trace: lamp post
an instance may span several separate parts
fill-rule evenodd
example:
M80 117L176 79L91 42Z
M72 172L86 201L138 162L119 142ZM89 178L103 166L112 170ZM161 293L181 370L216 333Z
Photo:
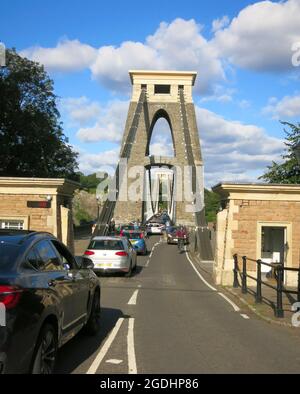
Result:
M97 202L97 225L99 225L100 213L100 207L101 199L98 195L96 198Z

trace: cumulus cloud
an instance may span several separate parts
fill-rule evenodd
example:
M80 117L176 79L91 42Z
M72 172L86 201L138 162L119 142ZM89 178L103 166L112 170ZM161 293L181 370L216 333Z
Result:
M66 39L58 42L57 46L53 48L45 48L38 46L31 47L20 52L20 55L42 64L50 71L66 72L79 71L89 67L95 59L97 54L97 50L89 45L81 43L79 40L70 40Z
M104 151L97 154L91 154L85 151L80 151L79 160L79 170L84 173L88 174L100 172L106 172L113 176L114 172L119 159L119 148L114 150Z
M82 142L92 143L97 142L102 142L106 141L111 142L118 143L121 141L125 127L126 117L128 110L129 103L126 101L115 100L115 101L110 102L103 108L101 108L100 114L97 120L93 126L89 127L82 127L78 130L77 134L77 138Z
M218 31L226 27L230 22L230 21L229 17L225 15L222 18L214 20L212 24L212 32L216 33Z
M291 118L295 117L300 116L300 95L293 96L285 96L283 99L279 100L276 98L271 98L267 106L263 110L263 114L271 115L273 119L280 119L284 120L287 118Z
M201 26L196 23L195 20L184 20L179 18L170 23L162 22L156 32L152 35L147 37L145 43L135 42L126 42L117 47L103 47L99 49L97 59L91 68L94 77L107 86L113 88L128 88L128 69L140 69L197 70L202 76L198 79L196 90L202 93L206 93L212 89L213 84L225 78L221 62L217 56L217 52L201 34Z
M62 113L67 115L72 124L77 125L83 126L89 123L97 118L101 113L101 107L98 102L94 102L84 96L77 98L65 98L60 100L60 106Z
M300 0L289 0L284 2L278 2L264 1L258 2L243 9L227 28L217 31L212 44L218 51L219 55L229 60L234 64L243 68L259 71L283 71L292 69L292 47L295 42L300 42L300 25L299 21L300 9Z
M90 68L93 77L106 87L112 90L128 90L130 86L128 74L128 69L159 69L182 70L195 70L202 74L197 82L196 91L206 93L212 90L215 83L225 80L225 74L216 50L202 34L202 28L194 19L186 20L179 18L170 23L162 22L154 34L147 37L144 42L125 41L119 46L106 46L95 48L76 40L61 40L55 48L32 47L21 52L20 54L43 64L51 71L73 71Z
M283 140L269 136L264 129L254 125L249 125L236 121L228 120L204 108L196 107L197 118L205 166L205 174L207 186L210 186L224 180L239 181L253 181L264 172L267 166L271 164L273 160L277 161L284 148Z

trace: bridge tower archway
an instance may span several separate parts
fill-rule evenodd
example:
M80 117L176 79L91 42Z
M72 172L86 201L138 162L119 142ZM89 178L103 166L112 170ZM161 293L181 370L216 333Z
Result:
M157 71L129 71L133 89L122 145L120 158L128 161L128 177L122 177L118 192L123 198L118 198L113 209L116 223L125 223L134 219L144 220L144 208L143 201L145 197L145 190L139 199L133 201L129 198L125 201L123 189L124 184L128 191L133 186L137 179L131 179L132 169L140 168L141 184L145 185L147 174L146 168L166 166L170 168L176 168L177 173L181 176L182 184L178 196L183 198L176 198L176 219L178 223L193 227L205 225L204 208L203 165L200 143L192 94L192 90L197 76L197 72ZM154 127L161 118L165 119L170 127L174 151L174 157L169 157L150 155L150 146ZM188 167L193 174L188 180L185 176ZM188 198L186 187L190 187L192 198ZM196 204L193 199L195 195L198 203L197 208L193 209Z

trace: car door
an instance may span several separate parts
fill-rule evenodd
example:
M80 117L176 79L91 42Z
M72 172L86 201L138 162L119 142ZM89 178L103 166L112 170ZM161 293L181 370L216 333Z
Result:
M129 240L126 240L126 248L130 257L130 259L132 262L132 267L135 267L137 263L137 254L134 248L131 244Z
M90 289L90 274L88 270L81 270L78 266L73 256L69 250L62 244L56 240L51 240L51 242L54 247L62 260L64 269L68 272L68 276L72 278L73 282L74 302L73 306L74 310L74 321L79 322L85 318L87 314L88 304Z
M51 298L53 303L56 303L61 312L62 324L63 333L64 333L71 329L75 318L74 311L75 293L75 285L73 279L63 267L63 263L59 255L49 240L42 240L35 245L35 249L39 256L42 263L42 266L40 270L43 275L49 297Z

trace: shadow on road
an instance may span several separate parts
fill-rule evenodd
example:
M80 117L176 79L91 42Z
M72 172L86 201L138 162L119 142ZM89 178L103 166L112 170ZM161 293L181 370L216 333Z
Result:
M81 332L73 339L59 350L57 363L55 371L55 374L70 374L76 370L76 373L86 373L86 372L95 357L86 365L83 364L101 347L112 330L119 318L128 318L131 316L124 316L122 311L117 309L102 308L101 315L102 324L98 335L94 336L87 336ZM82 369L78 368L82 365Z

